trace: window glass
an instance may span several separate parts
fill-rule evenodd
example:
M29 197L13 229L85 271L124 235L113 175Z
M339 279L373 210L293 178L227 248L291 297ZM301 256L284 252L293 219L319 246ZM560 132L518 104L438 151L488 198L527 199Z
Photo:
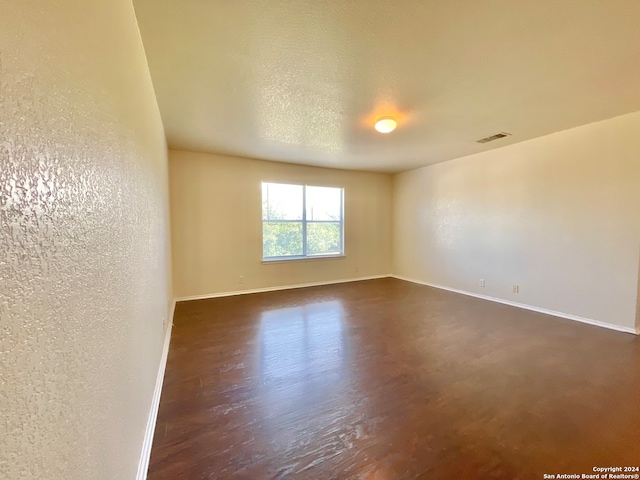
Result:
M300 185L279 184L271 183L264 183L262 192L263 212L263 220L303 220L303 195L304 187Z
M262 183L263 254L263 259L279 259L342 255L344 251L343 236L343 188L268 183Z
M307 186L306 191L306 217L307 221L322 220L327 220L340 221L342 211L342 190L337 188Z

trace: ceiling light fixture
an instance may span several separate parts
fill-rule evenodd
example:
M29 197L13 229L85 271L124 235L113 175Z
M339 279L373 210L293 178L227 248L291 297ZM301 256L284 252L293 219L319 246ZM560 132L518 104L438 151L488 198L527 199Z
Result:
M395 119L390 117L384 117L379 119L378 119L375 125L376 130L381 133L389 133L393 131L397 127L397 123Z

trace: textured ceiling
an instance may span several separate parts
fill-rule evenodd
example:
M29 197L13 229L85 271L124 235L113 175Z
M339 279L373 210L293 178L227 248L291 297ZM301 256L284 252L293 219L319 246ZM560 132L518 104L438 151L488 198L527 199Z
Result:
M636 0L462 0L348 1L326 0L134 0L151 72L169 144L173 148L341 168L396 172L475 153L640 109L640 1ZM382 135L372 129L376 117L396 115L400 127L390 135ZM481 146L474 141L503 130L514 135Z

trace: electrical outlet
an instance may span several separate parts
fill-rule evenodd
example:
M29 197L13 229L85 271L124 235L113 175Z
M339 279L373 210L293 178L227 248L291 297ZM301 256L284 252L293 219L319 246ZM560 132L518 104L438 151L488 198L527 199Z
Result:
M238 278L238 283L240 284L244 283L244 279L243 275L240 275Z
M359 273L359 268L357 265L355 268L355 273Z
M480 279L479 282L479 286L481 287L485 287L485 279Z
M514 294L515 293L518 294L519 292L519 285L513 285L512 289Z

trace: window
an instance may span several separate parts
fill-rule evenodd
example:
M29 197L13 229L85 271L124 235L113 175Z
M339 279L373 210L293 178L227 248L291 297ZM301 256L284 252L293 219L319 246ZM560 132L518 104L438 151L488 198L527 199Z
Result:
M271 183L262 182L263 258L269 260L304 258L312 258L343 255L344 250L343 231L343 189L326 187Z

